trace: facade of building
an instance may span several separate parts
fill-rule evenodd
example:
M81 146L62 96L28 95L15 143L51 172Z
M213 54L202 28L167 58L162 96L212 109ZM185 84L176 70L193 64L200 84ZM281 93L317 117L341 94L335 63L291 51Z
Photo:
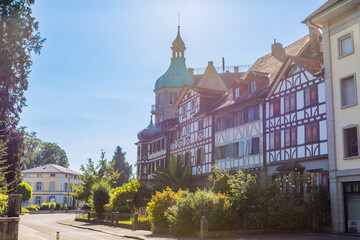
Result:
M33 191L32 199L25 205L40 205L43 203L50 202L63 203L68 205L66 206L76 206L76 202L71 195L74 191L73 189L74 185L80 186L83 183L80 179L81 174L67 168L53 164L48 164L43 166L33 168L21 171L21 174L23 178L23 182L27 182L31 186Z
M358 101L360 90L359 78L360 70L359 66L360 60L360 1L356 0L329 0L302 22L309 26L321 28L323 35L323 39L325 74L326 107L327 117L327 128L329 163L329 177L333 227L335 231L340 232L348 231L351 227L356 228L360 231L360 170L359 139L360 109Z

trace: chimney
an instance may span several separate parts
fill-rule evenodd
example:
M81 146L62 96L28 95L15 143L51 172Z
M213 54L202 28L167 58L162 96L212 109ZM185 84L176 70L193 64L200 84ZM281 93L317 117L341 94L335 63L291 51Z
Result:
M192 68L188 67L188 70L191 75L194 75L194 68Z
M208 64L208 66L212 65L213 67L213 61L209 61Z
M281 61L284 61L286 57L286 53L284 48L283 47L281 43L277 43L275 38L274 41L274 42L271 47L272 53L272 55L276 58Z
M320 54L320 48L321 35L317 28L316 28L309 26L309 35L310 41L309 46L310 44L311 57L315 57L319 52Z
M236 66L234 68L234 73L238 73L239 72L239 68L240 67Z

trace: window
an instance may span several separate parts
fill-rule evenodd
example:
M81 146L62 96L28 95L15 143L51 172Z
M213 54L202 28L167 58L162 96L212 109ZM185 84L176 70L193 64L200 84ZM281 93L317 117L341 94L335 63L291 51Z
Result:
M318 122L312 122L314 123L309 123L305 125L305 139L306 143L310 143L315 142L319 140L319 126Z
M51 179L52 178L56 177L56 174L50 174Z
M191 103L191 112L195 112L195 100L192 100Z
M68 191L68 184L66 182L64 185L64 191Z
M248 121L250 122L254 121L259 120L259 106L257 105L253 105L255 106L249 107L248 112Z
M291 93L291 94L284 97L284 111L285 113L296 110L296 93Z
M350 75L352 76L343 77L345 78L340 79L341 101L341 106L344 107L354 105L357 103L356 88L355 79L355 75Z
M304 92L304 96L305 100L304 102L305 106L308 106L319 103L318 102L317 93L317 86L315 85L311 85L311 86L305 89Z
M197 151L197 163L198 165L203 163L204 161L203 162L204 158L203 160L204 156L204 148L198 148Z
M281 147L281 139L280 130L276 130L276 131L270 133L269 138L269 149L280 149Z
M256 80L252 81L250 83L250 93L254 93L256 90Z
M177 98L177 92L170 92L169 104L174 104Z
M235 88L234 95L235 99L238 99L240 95L240 89L239 88Z
M222 118L217 118L216 121L216 131L221 131L226 129L226 122L225 117L220 117Z
M277 98L270 101L269 113L269 117L278 116L280 115L280 100L281 99Z
M285 147L293 146L297 144L297 128L295 127L291 127L293 128L286 128L285 131Z
M232 144L227 144L225 147L226 154L226 158L230 158L234 157L234 145Z
M37 182L36 185L36 191L42 191L43 190L42 186L43 186L42 182Z
M67 204L67 197L63 197L63 203L66 204Z
M164 95L160 94L158 96L158 104L162 104L163 102L163 96Z
M224 159L226 156L226 147L224 146L219 146L221 147L216 147L215 150L215 155L216 159Z
M54 191L55 189L55 182L50 182L49 189L50 191Z
M42 177L42 174L37 174L37 177L40 178Z
M225 119L226 121L226 128L230 128L234 126L234 117L233 113L229 113L231 114L226 115Z
M191 153L190 152L186 152L185 155L185 164L184 162L185 166L190 166L191 161L190 163L191 159Z
M237 153L238 157L243 157L245 155L244 150L244 141L241 141L237 143L237 149L238 149Z
M37 205L41 205L41 201L42 199L40 196L36 196L35 201L36 206Z
M27 173L26 172L25 177L29 178L31 176L29 175L31 174Z
M209 84L213 84L213 77L209 77Z
M343 130L344 140L344 153L345 157L351 157L358 156L359 154L359 149L358 132L358 128L356 125L355 127L347 128Z
M255 154L259 153L259 137L256 137L248 140L248 144L249 154Z
M204 122L203 124L203 119L200 119L198 122L198 129L200 132L203 128Z
M338 41L339 57L343 57L350 54L354 52L353 46L352 33L348 33L350 34L346 34L346 35L339 38Z

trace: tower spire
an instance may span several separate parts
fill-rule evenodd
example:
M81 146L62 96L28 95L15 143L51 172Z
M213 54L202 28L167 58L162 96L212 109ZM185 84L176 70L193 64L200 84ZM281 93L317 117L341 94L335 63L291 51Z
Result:
M178 33L180 30L180 10L178 13Z

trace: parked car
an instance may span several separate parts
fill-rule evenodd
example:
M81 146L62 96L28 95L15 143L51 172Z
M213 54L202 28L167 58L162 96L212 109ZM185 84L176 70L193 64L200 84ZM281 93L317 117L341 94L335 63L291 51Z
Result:
M91 206L87 204L83 204L82 206L81 204L81 210L86 211L90 211L91 210Z

